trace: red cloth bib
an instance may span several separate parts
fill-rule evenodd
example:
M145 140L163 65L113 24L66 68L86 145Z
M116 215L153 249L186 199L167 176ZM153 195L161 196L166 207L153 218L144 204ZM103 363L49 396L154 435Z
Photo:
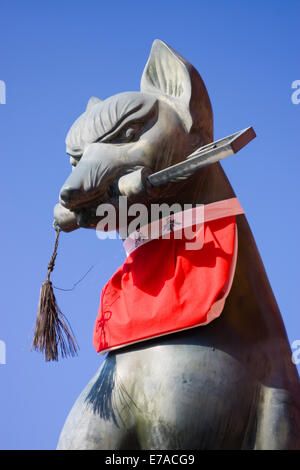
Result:
M102 292L100 306L94 329L93 344L97 351L102 353L134 343L174 332L207 324L220 315L231 286L236 263L237 235L234 214L204 223L203 244L202 248L197 250L186 250L186 238L176 239L172 232L169 239L153 239L131 252L125 261L108 282ZM239 205L239 214L243 212Z

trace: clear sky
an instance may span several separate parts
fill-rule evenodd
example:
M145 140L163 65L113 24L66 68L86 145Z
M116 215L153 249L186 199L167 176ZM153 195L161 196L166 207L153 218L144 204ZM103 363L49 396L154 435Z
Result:
M70 234L62 234L53 281L56 286L69 289L93 265L91 272L72 292L56 291L58 303L70 321L81 348L78 357L49 364L38 354L30 351L40 286L44 280L54 241L54 233L51 227L53 205L57 202L58 192L70 170L63 141L71 124L83 111L90 96L95 95L103 99L119 92L139 90L140 78L154 39L162 39L190 61L200 72L208 88L214 111L216 140L253 124L258 138L240 153L224 162L223 166L246 212L286 326L290 342L300 338L299 299L299 140L300 106L292 103L292 82L300 79L299 55L300 45L300 0L263 0L242 1L228 0L203 0L125 1L77 0L28 1L0 0L0 79L6 83L6 104L0 104L1 203L1 254L0 339L6 343L6 365L0 364L0 449L54 449L66 417L79 393L99 367L100 360L92 346L92 331L98 308L101 289L125 257L120 240L100 241L92 231L82 229Z

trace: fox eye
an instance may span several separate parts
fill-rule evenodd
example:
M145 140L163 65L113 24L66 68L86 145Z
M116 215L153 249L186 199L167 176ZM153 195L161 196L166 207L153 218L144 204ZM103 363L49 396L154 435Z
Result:
M134 137L136 133L136 129L135 129L132 127L128 127L125 131L125 135L126 139L130 140Z
M80 160L81 156L76 156L76 157L72 155L70 155L70 162L72 166L72 167L76 167L78 163Z
M119 133L112 138L113 143L120 143L120 144L124 143L128 143L134 140L136 137L140 129L140 125L138 124L131 124L127 126L129 127L124 127Z
M131 124L130 126L126 127L113 139L115 142L124 143L130 142L135 139L140 127L138 124Z
M106 143L121 144L125 144L134 141L137 137L140 132L141 128L141 123L131 123L126 126L123 126L123 128L119 129L99 139L98 142Z

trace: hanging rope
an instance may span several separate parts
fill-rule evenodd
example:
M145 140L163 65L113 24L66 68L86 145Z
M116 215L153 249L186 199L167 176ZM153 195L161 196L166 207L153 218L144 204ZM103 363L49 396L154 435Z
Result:
M48 268L47 277L41 288L34 336L32 345L32 349L45 353L45 360L48 361L58 360L59 350L62 357L73 356L77 354L76 340L69 330L73 333L71 328L67 320L63 315L57 304L53 290L53 286L50 280L50 275L54 268L57 254L59 235L61 230L55 226L56 234L54 249Z

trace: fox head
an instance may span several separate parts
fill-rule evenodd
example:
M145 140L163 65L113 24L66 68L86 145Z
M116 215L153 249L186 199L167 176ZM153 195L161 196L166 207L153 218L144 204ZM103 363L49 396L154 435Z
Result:
M66 137L66 150L72 166L72 171L60 191L60 205L76 214L78 226L92 227L96 225L96 209L100 203L113 201L113 189L117 181L124 175L145 167L155 172L185 159L191 152L213 140L213 122L211 105L206 88L199 74L192 65L165 43L159 40L155 40L141 79L140 92L127 92L118 94L103 100L93 97L89 100L86 110L73 124ZM125 193L130 193L130 188L125 188Z

